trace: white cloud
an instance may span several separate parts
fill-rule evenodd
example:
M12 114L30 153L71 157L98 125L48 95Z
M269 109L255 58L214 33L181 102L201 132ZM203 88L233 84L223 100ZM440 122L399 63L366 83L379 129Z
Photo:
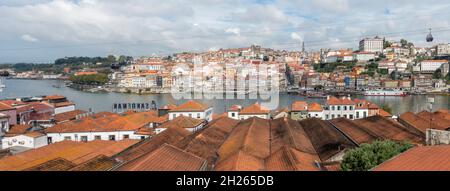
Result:
M236 27L234 28L228 28L224 31L227 33L231 33L237 35L241 34L240 33L240 29Z
M303 41L303 38L300 36L301 35L295 32L292 32L291 34L291 38L296 41Z
M450 18L446 11L450 7L450 3L437 0L426 1L414 0L391 1L387 0L370 1L336 0L281 0L267 1L263 5L253 0L244 1L196 0L188 2L181 0L61 0L5 0L0 2L0 49L30 48L29 42L38 42L44 47L57 47L50 50L48 48L14 51L0 51L0 57L7 61L32 61L37 58L51 61L59 57L70 56L103 56L109 54L125 54L135 56L148 55L154 52L165 54L181 51L201 51L216 48L241 47L256 44L269 46L304 41L308 49L331 48L356 48L359 37L370 35L425 29L423 34L419 33L401 35L419 45L428 45L423 41L428 28L432 27L437 42L449 42L450 34L447 30L439 32L436 28L450 28ZM298 44L291 47L284 46L283 48L298 48ZM387 8L391 14L384 15Z
M21 36L21 39L28 42L36 42L40 41L36 38L28 34L25 34Z

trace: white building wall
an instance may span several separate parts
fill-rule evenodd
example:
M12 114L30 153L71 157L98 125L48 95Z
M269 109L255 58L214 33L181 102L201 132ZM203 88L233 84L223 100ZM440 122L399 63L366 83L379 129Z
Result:
M55 114L65 113L66 112L74 111L75 109L75 105L69 105L71 106L59 107L55 108Z
M169 120L172 120L176 118L176 117L183 116L190 117L196 119L204 119L208 121L208 122L212 121L212 114L213 108L210 108L204 111L196 111L178 112L170 112L169 110Z
M237 111L229 111L228 113L228 117L234 119L239 120L239 112Z
M308 117L313 118L318 118L326 120L324 118L324 114L323 116L324 112L322 111L318 112L316 111L312 112L314 111L309 111L308 113Z
M356 108L354 117L355 119L359 119L363 118L368 117L369 114L368 109L357 109Z
M269 114L265 114L253 115L241 115L240 113L239 118L240 120L244 120L254 117L256 117L264 119L270 119L270 118Z
M6 137L2 139L2 149L11 148L9 147L19 146L28 148L32 149L41 147L47 145L47 136L45 136L35 137L35 138L23 135L17 135L19 136L10 137Z
M351 117L352 114L354 119L355 115L355 106L353 105L330 105L327 110L324 110L323 117L323 119L327 120L332 119L344 117L350 119ZM340 110L339 108L340 106ZM346 110L345 108L346 106Z
M124 140L125 135L127 135L130 137L127 139L141 140L139 139L150 137L147 135L139 135L135 134L135 131L117 131L115 132L88 132L66 133L48 133L47 135L50 139L51 137L52 143L54 143L63 141L67 138L66 137L73 141L82 141L82 137L86 136L87 137L87 141L92 141L96 140L96 136L99 136L99 140L110 140L110 136L114 136L116 141Z

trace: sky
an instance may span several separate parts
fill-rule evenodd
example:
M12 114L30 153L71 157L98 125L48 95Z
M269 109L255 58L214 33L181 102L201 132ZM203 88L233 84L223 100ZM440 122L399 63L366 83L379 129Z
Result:
M305 0L137 0L0 0L0 63L32 62L37 63L52 62L56 59L67 56L94 56L121 55L140 56L167 55L178 52L191 51L196 52L229 48L247 47L253 44L281 50L300 50L303 40L307 50L350 48L356 49L359 39L378 35L394 41L404 38L419 46L430 46L434 44L450 42L450 1L444 0ZM436 40L431 44L424 41L430 27Z

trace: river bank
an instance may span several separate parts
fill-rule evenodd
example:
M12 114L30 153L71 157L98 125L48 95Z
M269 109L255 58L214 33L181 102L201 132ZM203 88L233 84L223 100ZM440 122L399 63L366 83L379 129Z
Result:
M79 91L65 86L65 81L51 80L23 80L7 79L5 82L6 88L0 94L0 98L30 97L38 95L45 95L56 94L63 95L75 103L78 109L88 110L91 108L94 112L105 111L111 111L114 103L134 102L139 103L150 103L154 100L159 107L168 104L180 104L194 97L186 97L178 99L178 96L166 93L156 94L140 94L128 93L106 92L99 92L93 93L85 91ZM391 107L395 115L410 111L416 112L421 111L427 108L427 95L414 95L403 97L384 97L355 95L354 98L365 99L382 106L387 105ZM241 99L236 97L232 99L209 99L209 96L204 96L203 99L196 99L215 108L214 113L222 113L235 104L246 106L250 105L256 102L267 102L267 99ZM275 97L271 97L272 101L276 102L279 108L290 108L292 103L299 100L313 102L324 103L325 99L321 98L310 98L296 94L281 93ZM433 110L444 109L450 109L450 96L435 95L435 102Z

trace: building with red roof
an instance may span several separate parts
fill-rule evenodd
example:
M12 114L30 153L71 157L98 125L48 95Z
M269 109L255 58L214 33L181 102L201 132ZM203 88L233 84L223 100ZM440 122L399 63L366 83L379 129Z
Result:
M203 119L207 121L212 121L213 107L211 107L202 103L192 100L190 100L176 107L169 110L168 112L169 116L169 120L172 120L180 116L184 116L193 118L198 119Z

